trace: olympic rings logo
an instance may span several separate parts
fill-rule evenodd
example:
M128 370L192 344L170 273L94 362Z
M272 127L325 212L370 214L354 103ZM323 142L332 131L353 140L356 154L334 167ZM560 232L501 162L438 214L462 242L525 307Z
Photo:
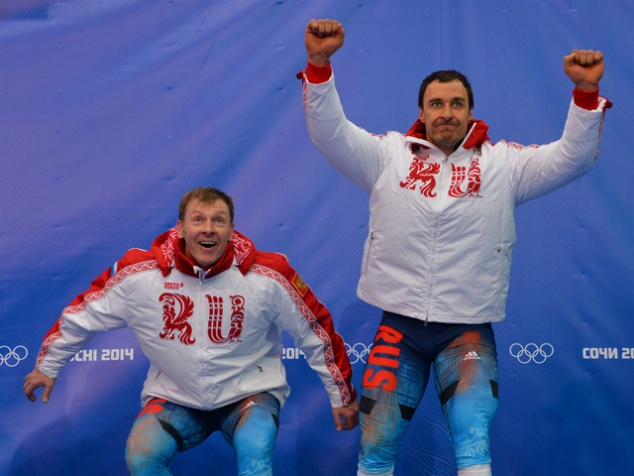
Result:
M352 346L345 342L345 347L350 360L351 365L360 361L366 363L365 357L370 353L373 346L373 343L368 346L362 343L357 343Z
M546 360L554 354L554 347L549 343L545 343L539 346L533 343L530 343L525 346L518 343L513 343L509 349L510 355L516 358L522 364L529 364L531 361L537 364L543 364Z
M9 346L3 345L0 348L0 367L4 364L8 367L15 367L23 360L28 356L28 351L25 346L19 345L12 349Z

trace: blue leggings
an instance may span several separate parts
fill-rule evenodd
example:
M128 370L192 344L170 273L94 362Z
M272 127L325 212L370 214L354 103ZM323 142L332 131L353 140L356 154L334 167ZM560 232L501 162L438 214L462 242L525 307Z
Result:
M131 476L170 476L168 465L178 453L194 447L201 443L215 431L220 430L225 439L233 448L237 456L239 476L271 476L273 447L278 433L280 404L277 399L268 393L261 393L249 397L241 401L214 411L203 411L181 406L161 399L152 399L137 418L128 439L126 447L126 460Z
M368 474L388 474L393 470L398 448L426 388L433 363L434 381L452 441L458 469L481 464L490 464L489 433L492 420L497 410L497 357L493 332L490 324L469 325L428 323L384 311L364 373L360 411L362 435L359 469Z

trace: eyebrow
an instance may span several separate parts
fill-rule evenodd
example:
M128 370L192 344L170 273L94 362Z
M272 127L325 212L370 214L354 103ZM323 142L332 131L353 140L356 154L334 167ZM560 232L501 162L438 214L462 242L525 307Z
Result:
M221 211L210 215L209 214L210 218L215 218L219 217L228 218L230 215L230 213L223 211ZM190 214L187 214L192 218L194 218L203 216L207 216L204 212L196 210L192 210Z
M452 98L448 101L461 101L465 102L468 100L464 97L460 96L457 96ZM428 100L428 104L434 102L438 101L442 102L444 100L441 98L437 97L435 98L431 98Z

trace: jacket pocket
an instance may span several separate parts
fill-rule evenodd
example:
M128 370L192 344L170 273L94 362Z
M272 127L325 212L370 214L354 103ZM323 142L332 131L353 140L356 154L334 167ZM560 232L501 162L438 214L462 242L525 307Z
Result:
M372 247L375 236L374 232L370 232L369 238L368 238L364 252L364 257L362 267L362 275L366 275L367 273L369 263L370 259L370 255L372 251Z
M498 271L499 289L503 296L505 297L508 290L508 287L510 275L510 251L509 247L501 244L499 244L496 250L498 257L498 263L499 269Z

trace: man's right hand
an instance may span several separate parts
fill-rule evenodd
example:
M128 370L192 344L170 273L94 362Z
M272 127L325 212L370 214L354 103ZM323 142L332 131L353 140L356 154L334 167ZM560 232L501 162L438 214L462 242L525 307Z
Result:
M312 19L307 26L305 34L305 44L308 55L309 62L318 66L323 66L327 65L331 56L343 45L344 41L345 32L342 26L338 21L330 20L316 20Z
M25 377L25 381L23 389L27 397L30 401L35 402L36 398L34 390L39 387L44 387L42 398L43 403L48 403L52 387L54 386L56 379L45 375L37 369L35 369Z

